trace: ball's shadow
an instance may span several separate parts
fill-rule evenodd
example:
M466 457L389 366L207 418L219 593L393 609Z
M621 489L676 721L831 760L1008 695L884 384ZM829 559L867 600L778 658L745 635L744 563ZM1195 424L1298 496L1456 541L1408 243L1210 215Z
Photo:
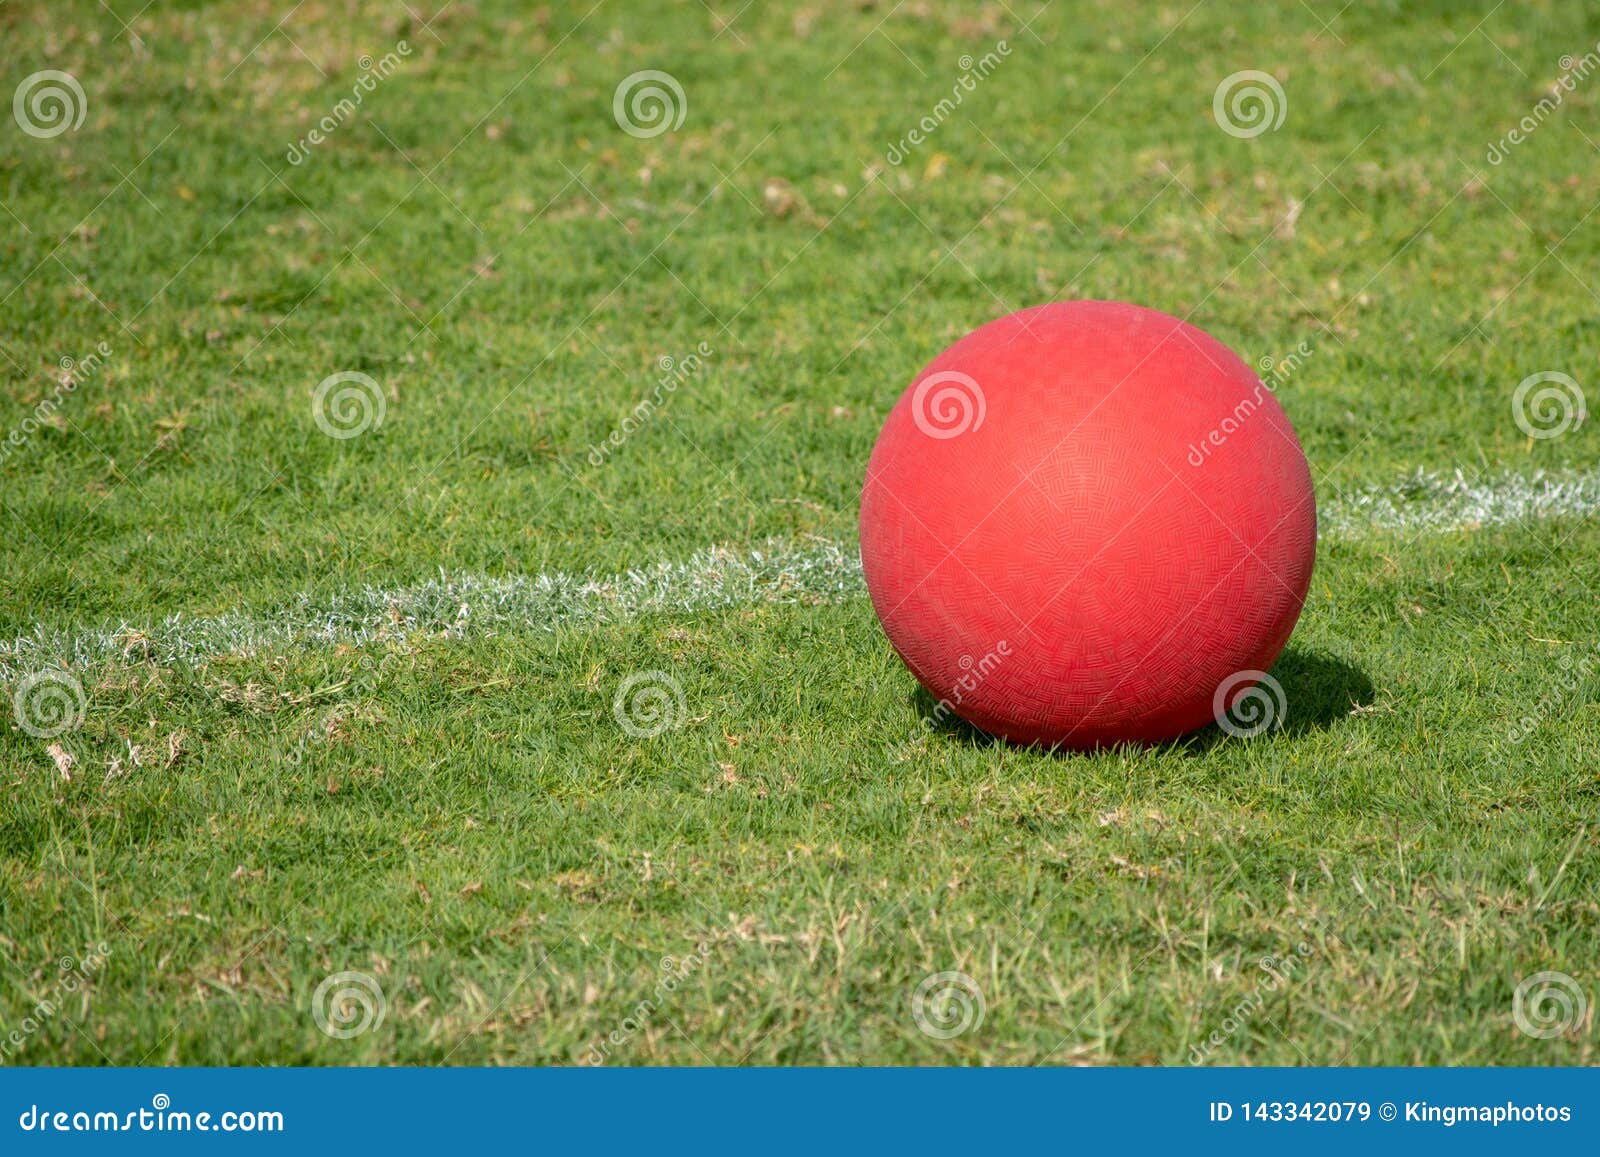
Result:
M1350 715L1357 705L1370 703L1376 688L1365 672L1340 657L1292 646L1286 649L1269 673L1281 685L1286 708L1277 727L1261 736L1293 736L1324 730ZM928 729L929 735L984 748L1006 742L976 728L952 712L940 711L936 700L921 685L915 685L909 701L921 719L934 721ZM1154 748L1199 755L1219 744L1242 741L1213 724ZM1055 754L1070 756L1078 752L1063 749Z

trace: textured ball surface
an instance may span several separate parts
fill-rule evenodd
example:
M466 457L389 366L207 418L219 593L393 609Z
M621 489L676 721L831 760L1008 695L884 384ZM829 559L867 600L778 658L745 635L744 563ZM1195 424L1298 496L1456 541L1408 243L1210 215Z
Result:
M1012 741L1077 748L1174 738L1216 718L1215 702L1244 693L1281 653L1301 611L1315 559L1316 514L1310 473L1294 431L1270 389L1228 348L1193 326L1154 310L1113 302L1082 301L1044 305L997 319L956 342L924 368L892 409L870 457L859 522L863 562L872 603L895 650L944 711Z

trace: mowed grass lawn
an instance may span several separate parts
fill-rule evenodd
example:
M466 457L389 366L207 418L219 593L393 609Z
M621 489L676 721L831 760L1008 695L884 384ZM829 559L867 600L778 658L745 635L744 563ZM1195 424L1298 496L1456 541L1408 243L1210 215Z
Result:
M1079 756L1013 749L949 726L908 747L930 705L892 653L861 591L456 630L404 620L366 644L279 639L174 658L158 644L196 619L262 622L437 578L623 573L707 549L854 543L859 484L880 421L919 367L958 335L1006 311L1063 297L1123 298L1188 317L1254 362L1311 349L1277 392L1302 437L1324 505L1425 472L1488 479L1594 467L1597 423L1531 439L1512 417L1512 391L1531 373L1566 372L1596 397L1600 75L1579 80L1496 165L1485 156L1594 45L1595 27L1567 5L1126 3L644 3L190 2L0 3L0 98L43 69L69 73L83 91L82 123L52 137L0 121L0 427L27 433L0 461L0 648L9 672L0 750L0 1059L12 1064L516 1063L1579 1064L1594 1059L1593 1011L1555 1009L1553 1036L1518 1028L1516 988L1541 972L1563 973L1592 1008L1597 984L1600 721L1595 695L1600 530L1585 516L1325 536L1302 622L1278 670L1288 707L1281 730ZM8 642L41 630L114 641L67 659L84 701L74 727L48 738L16 726L11 709L38 657ZM1283 90L1283 123L1254 137L1223 132L1211 107L1219 83L1244 69L1269 72ZM348 439L323 433L312 394L334 373L364 373L383 395L383 421ZM651 69L681 87L681 125L651 137L624 132L612 110L618 84ZM612 709L625 680L651 671L682 689L667 730L632 736ZM884 156L927 116L935 127L895 165ZM663 390L663 357L693 370ZM373 1009L335 997L357 983Z

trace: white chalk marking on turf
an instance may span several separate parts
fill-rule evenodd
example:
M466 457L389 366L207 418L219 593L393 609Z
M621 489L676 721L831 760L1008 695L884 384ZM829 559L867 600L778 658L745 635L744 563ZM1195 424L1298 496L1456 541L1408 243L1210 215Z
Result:
M1590 514L1600 508L1600 469L1582 471L1537 472L1531 475L1504 473L1468 479L1460 470L1449 476L1419 470L1396 485L1348 491L1319 509L1319 521L1323 534L1352 539L1373 531L1449 533Z
M111 662L191 663L225 655L344 643L353 646L425 633L444 638L494 634L497 629L549 630L561 624L622 621L653 613L686 613L765 603L841 601L864 593L861 564L854 542L773 540L756 549L711 548L678 563L666 562L612 576L559 572L497 578L448 574L413 586L363 589L318 602L306 596L266 615L237 611L209 618L174 615L154 625L114 624L84 631L41 627L0 646L0 682L11 682L50 668L82 669ZM1504 474L1478 480L1420 472L1393 486L1349 491L1321 505L1319 516L1323 536L1357 538L1374 532L1445 533L1591 513L1600 508L1600 469L1524 475Z
M119 624L72 632L42 626L8 643L0 642L0 681L10 682L39 670L61 667L82 668L107 662L188 663L229 654L250 654L287 646L360 645L422 633L445 637L492 634L499 627L549 630L562 623L623 621L651 613L683 613L762 603L841 600L864 591L859 556L854 546L825 540L795 541L774 540L755 550L711 548L678 563L666 562L604 578L565 571L499 578L447 574L411 587L370 588L319 602L305 596L267 616L232 611L210 619L173 615L154 625Z

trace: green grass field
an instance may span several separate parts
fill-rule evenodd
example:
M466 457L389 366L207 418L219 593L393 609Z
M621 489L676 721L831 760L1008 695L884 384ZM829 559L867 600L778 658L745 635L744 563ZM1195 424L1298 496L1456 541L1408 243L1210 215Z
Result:
M1512 394L1530 374L1563 373L1594 399L1600 335L1600 70L1595 27L1575 5L1297 4L823 3L250 2L0 1L0 240L0 1061L10 1064L1582 1064L1594 1061L1600 918L1600 536L1595 423L1570 403L1561 432L1516 420ZM1277 390L1310 458L1326 526L1309 602L1276 676L1288 704L1281 728L1247 740L1211 731L1170 746L1073 756L1010 748L952 724L918 739L930 703L889 648L852 566L859 485L880 422L918 369L959 335L1011 309L1071 297L1128 299L1191 319L1255 363L1309 349ZM1212 98L1244 69L1274 77L1284 120L1253 137L1223 130ZM619 122L617 88L644 69L670 74L673 127ZM68 73L65 125L24 99L41 71ZM313 395L340 373L365 407L336 412Z

